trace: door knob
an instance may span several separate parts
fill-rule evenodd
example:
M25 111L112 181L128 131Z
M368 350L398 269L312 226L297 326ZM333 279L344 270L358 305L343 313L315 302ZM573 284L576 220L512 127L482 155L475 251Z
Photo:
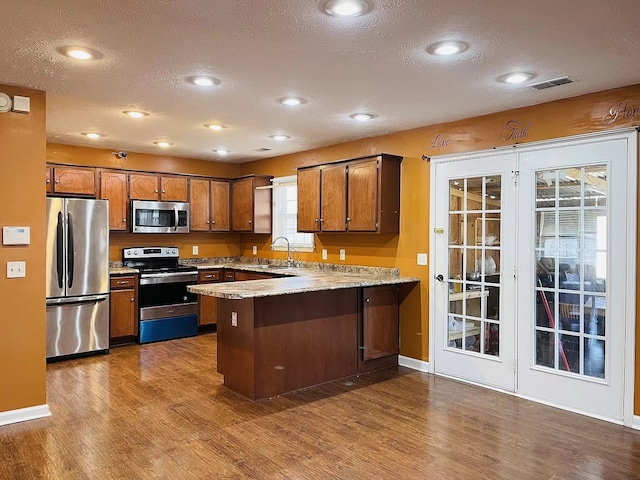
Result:
M435 279L440 282L445 283L444 280L444 276L441 274L440 274L436 276Z

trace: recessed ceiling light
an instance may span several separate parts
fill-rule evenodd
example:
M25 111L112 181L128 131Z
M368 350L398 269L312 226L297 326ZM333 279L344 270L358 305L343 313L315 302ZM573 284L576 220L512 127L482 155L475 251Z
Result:
M85 132L81 134L91 139L97 139L102 137L105 135L95 132Z
M126 110L128 111L123 111L123 113L133 118L140 118L144 117L149 116L149 113L140 111L136 111Z
M507 74L498 78L498 80L504 83L515 84L519 84L527 81L534 77L534 74L526 72L516 72L514 73Z
M365 113L358 113L350 115L350 118L357 120L362 122L370 120L376 117L374 116L376 115Z
M279 99L278 102L284 105L291 106L295 106L303 104L307 102L305 99L298 97L286 97Z
M215 131L218 131L223 129L226 128L225 126L217 124L206 124L205 127Z
M332 16L345 17L350 17L363 15L369 11L370 5L364 0L330 0L324 4L325 12Z
M167 148L174 144L164 141L158 141L156 142L152 142L156 145L163 148Z
M230 153L230 151L225 149L215 149L214 152L221 155L225 155L229 153Z
M95 60L101 58L102 55L97 51L86 47L72 46L60 48L59 52L64 55L78 60Z
M216 78L208 76L194 76L186 78L189 82L199 86L212 86L220 84L220 80Z
M271 138L277 141L283 141L289 139L290 137L286 135L278 134L274 134L276 135L270 135L270 139Z
M427 49L428 53L439 56L446 56L455 55L463 52L468 49L468 45L466 43L458 41L443 41L430 45Z

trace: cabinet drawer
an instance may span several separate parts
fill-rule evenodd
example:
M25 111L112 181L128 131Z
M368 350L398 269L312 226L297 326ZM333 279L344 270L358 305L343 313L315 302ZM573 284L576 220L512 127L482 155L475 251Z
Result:
M198 276L198 283L203 283L220 281L222 277L222 270L206 270L204 271L199 271Z
M135 287L136 283L136 276L123 276L121 277L112 277L110 281L111 283L111 289L120 289L131 288Z
M224 281L235 281L235 272L233 271L225 271L224 274Z

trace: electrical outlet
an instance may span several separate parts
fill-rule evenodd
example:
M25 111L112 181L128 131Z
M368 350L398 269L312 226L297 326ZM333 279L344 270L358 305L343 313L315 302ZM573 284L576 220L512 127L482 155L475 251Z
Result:
M192 249L192 254L194 255L198 255L199 249L199 247L197 246L193 246Z
M257 246L254 245L252 248L252 251L253 255L257 255Z
M322 249L322 258L323 260L327 260L328 256L327 251L327 249Z
M237 316L237 312L231 312L231 326L233 327L237 327L238 325Z
M339 254L339 259L341 260L345 260L346 258L346 253L345 249L340 249Z
M427 265L428 263L428 258L426 253L418 253L417 256L417 265Z
M15 261L13 262L7 262L7 271L6 278L21 278L26 276L26 261Z

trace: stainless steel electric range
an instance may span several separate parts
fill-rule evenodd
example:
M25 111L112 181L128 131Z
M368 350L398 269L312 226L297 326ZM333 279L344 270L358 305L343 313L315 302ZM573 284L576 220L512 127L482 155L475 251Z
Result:
M196 266L179 265L179 252L177 247L136 247L123 249L123 266L140 270L138 298L139 310L139 344L197 335L198 326L197 307L197 296L187 291L187 286L196 284L198 276Z

